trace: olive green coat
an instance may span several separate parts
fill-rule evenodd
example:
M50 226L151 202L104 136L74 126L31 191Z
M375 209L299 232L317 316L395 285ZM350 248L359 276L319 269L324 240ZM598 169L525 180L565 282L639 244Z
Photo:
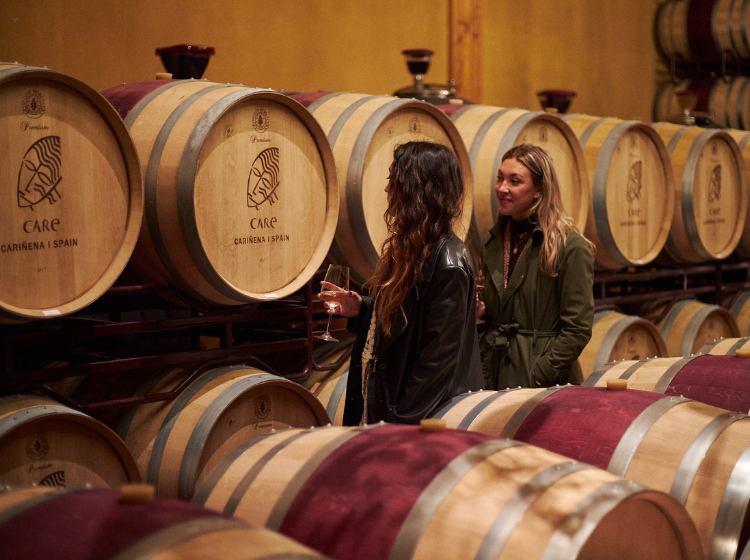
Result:
M504 289L503 264L504 257L503 220L491 229L485 241L483 252L486 279L483 297L486 305L484 334L480 340L486 388L496 390L512 387L544 387L558 384L579 382L577 360L582 350L590 340L594 315L593 284L594 259L588 243L581 235L574 233L569 235L559 263L559 271L556 277L545 276L537 267L544 234L538 224L533 231L531 239L524 248L511 275L507 290Z

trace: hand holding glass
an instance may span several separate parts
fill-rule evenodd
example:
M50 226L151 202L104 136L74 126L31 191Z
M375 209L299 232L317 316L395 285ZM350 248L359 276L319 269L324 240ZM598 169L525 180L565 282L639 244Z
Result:
M335 299L349 295L349 268L331 264L326 274L320 295L323 300L326 308L332 311L341 304ZM339 341L330 335L330 324L331 316L329 312L328 322L325 333L315 338L330 341Z

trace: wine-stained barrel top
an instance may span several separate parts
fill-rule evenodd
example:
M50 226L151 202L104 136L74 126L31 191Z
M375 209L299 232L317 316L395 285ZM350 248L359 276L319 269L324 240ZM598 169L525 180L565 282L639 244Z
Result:
M143 189L136 150L122 120L102 96L88 86L70 77L44 69L0 64L0 153L4 156L0 170L0 264L0 319L27 320L67 314L86 306L97 298L115 281L126 265L136 243L143 213Z

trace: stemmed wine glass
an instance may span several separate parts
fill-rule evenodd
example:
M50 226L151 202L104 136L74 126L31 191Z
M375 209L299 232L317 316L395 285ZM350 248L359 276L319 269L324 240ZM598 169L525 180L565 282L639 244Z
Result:
M325 307L331 310L335 309L340 303L335 299L349 294L349 268L333 264L330 264L325 277L324 282L337 287L335 290L327 286L322 286L320 295L329 298L335 298L332 300L328 299L324 300ZM331 316L329 313L325 334L316 336L315 338L328 341L339 341L330 335L330 326Z
M473 270L475 282L479 298L481 299L481 294L484 287L485 280L485 276L483 262L481 258L477 258L473 260Z

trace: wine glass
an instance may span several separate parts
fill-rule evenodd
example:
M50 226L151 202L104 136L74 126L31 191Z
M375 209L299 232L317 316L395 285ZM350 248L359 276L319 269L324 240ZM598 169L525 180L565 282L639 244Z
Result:
M481 258L474 258L473 261L473 272L478 295L481 299L481 293L484 287L485 279L485 274L484 269L483 262Z
M349 294L349 268L337 265L330 264L327 271L324 281L325 282L334 286L339 289L333 289L322 286L320 295L329 298L339 298ZM330 335L330 326L331 316L329 313L325 334L316 336L315 338L327 341L339 341ZM325 307L331 310L335 309L340 304L336 299L330 300L326 299L324 302Z

